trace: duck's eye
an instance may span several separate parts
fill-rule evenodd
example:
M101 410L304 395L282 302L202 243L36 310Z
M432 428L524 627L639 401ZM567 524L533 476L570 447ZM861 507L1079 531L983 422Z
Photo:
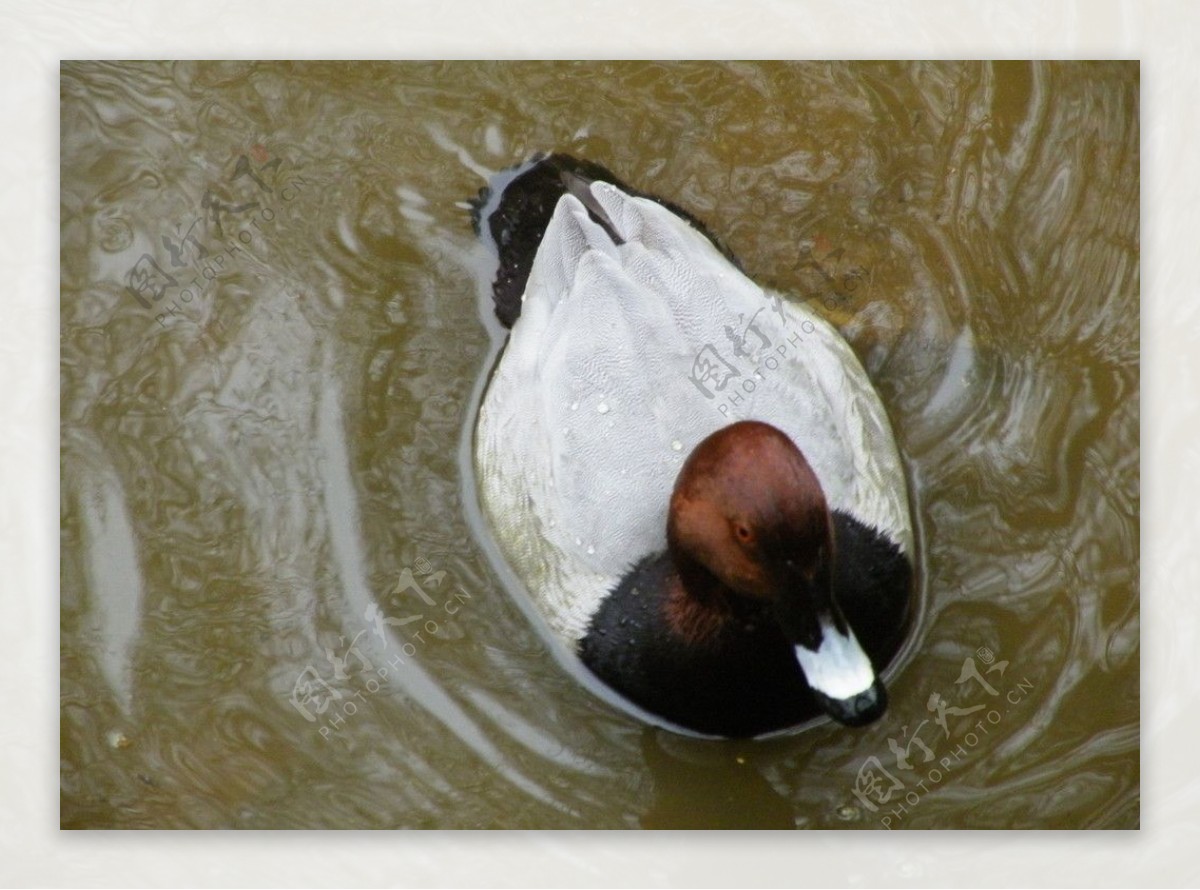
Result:
M735 534L739 541L745 544L751 542L753 535L747 526L739 523L735 525Z

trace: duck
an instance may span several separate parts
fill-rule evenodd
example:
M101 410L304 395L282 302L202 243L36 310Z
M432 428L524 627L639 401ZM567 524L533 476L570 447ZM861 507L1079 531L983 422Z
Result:
M475 486L486 529L534 608L567 652L620 698L669 728L704 736L743 738L784 731L825 715L846 726L865 726L885 713L888 695L880 677L908 637L914 606L914 543L905 472L883 402L851 348L834 327L801 302L751 281L736 257L696 216L671 201L637 190L594 161L553 152L495 175L470 203L474 229L498 256L490 300L508 337L484 389L472 437Z

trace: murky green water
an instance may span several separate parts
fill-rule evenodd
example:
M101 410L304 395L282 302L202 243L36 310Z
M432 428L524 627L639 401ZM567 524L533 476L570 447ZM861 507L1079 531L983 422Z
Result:
M62 71L61 542L61 821L68 827L1136 827L1139 817L1139 131L1138 64L236 64L65 64ZM479 277L487 268L462 206L487 174L545 148L572 151L694 211L737 253L753 277L809 299L840 326L880 386L909 468L922 541L924 613L882 721L862 731L825 725L763 742L722 743L683 739L644 726L576 681L505 590L481 543L461 452L482 372L497 345Z

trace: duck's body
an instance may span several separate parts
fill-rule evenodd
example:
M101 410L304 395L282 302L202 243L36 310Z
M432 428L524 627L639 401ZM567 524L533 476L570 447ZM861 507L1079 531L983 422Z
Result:
M680 573L686 545L667 539L686 460L694 473L725 473L696 456L697 448L720 430L733 457L760 439L788 466L797 448L833 525L832 578L838 604L879 670L902 641L907 612L913 543L903 472L885 412L859 361L834 329L809 311L752 283L691 221L658 201L635 196L602 168L553 155L509 181L482 218L500 246L501 268L496 280L497 312L513 331L481 405L474 450L481 502L498 544L553 630L606 682L642 706L690 729L724 735L753 735L799 722L819 711L797 659L795 634L782 631L767 602L730 594L722 585L703 591L712 575ZM791 484L787 476L766 490L751 507ZM762 421L783 434L779 439L741 421ZM745 485L722 495L722 505L741 498ZM721 565L705 563L733 588Z

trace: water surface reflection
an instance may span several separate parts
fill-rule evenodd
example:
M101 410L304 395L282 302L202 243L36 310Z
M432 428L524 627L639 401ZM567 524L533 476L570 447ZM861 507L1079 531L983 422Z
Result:
M62 76L61 537L62 825L75 827L1130 827L1138 825L1138 354L1138 69L1136 64L182 63L65 63ZM910 471L922 543L925 610L885 720L856 733L821 724L796 735L737 745L680 739L643 724L591 691L556 659L537 622L508 593L471 521L474 494L464 480L461 445L498 331L481 301L486 264L462 205L489 173L548 147L588 157L701 215L758 280L797 294L839 325L879 384Z

